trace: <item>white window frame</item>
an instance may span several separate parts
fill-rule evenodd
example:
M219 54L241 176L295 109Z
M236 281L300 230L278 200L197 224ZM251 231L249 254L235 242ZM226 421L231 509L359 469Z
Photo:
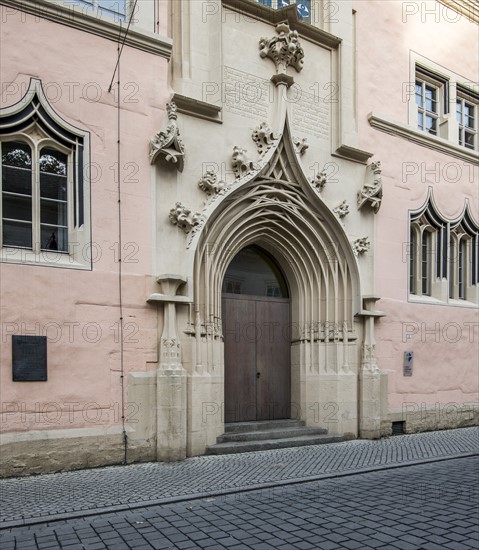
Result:
M409 127L422 135L424 140L431 142L431 147L442 148L452 151L454 147L456 153L463 152L464 156L476 156L479 149L478 127L479 99L475 102L475 98L479 98L478 84L468 81L462 76L422 56L415 52L411 52L410 71L410 85L414 84L414 93L412 93L412 85L406 95L408 103L408 123ZM438 91L437 133L435 135L424 130L420 130L418 126L418 106L416 100L416 81L423 82L428 85L435 87ZM463 98L470 104L477 105L475 115L475 144L474 149L459 144L459 126L456 116L456 100Z
M19 102L0 111L1 143L16 141L28 144L32 152L32 248L4 246L2 242L3 236L1 203L2 199L0 191L0 263L28 264L77 269L92 269L91 217L90 206L90 134L70 124L54 111L44 94L40 80L32 78L27 93ZM45 147L53 148L67 155L67 216L68 252L40 249L40 189L39 152ZM53 123L72 139L71 147L57 141L54 135L46 135L46 127ZM15 130L15 124L26 124L35 113L41 119L40 110L44 113L43 128L38 127L34 121L23 130ZM7 131L10 125L13 131ZM74 183L75 177L77 181L76 187Z
M457 87L456 98L456 120L458 127L458 144L463 147L475 151L479 150L478 143L478 125L479 101L475 101L470 95L465 92L459 87ZM473 127L466 126L464 122L465 112L465 106L466 104L474 109L474 116L473 114L474 123ZM466 143L465 136L465 132L467 132L473 136L473 146L469 147ZM458 111L457 106L458 102L461 106L460 115L461 113L461 121L457 120Z

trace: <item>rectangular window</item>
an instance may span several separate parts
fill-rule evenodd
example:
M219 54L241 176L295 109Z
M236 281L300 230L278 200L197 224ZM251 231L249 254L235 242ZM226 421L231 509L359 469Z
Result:
M437 136L438 130L439 104L438 106L439 88L420 80L416 80L416 102L418 110L418 129L432 134Z
M299 20L305 21L310 23L312 20L312 4L311 0L256 0L261 4L274 9L280 9L288 6L293 4L297 4L297 12Z
M476 149L477 129L477 106L463 98L459 97L456 102L456 116L459 128L458 131L458 144L470 149Z

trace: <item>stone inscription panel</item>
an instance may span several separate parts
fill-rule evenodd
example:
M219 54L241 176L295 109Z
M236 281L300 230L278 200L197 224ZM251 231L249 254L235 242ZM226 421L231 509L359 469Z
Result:
M290 100L292 104L293 120L294 129L318 138L329 139L330 125L330 107L328 98L321 97L317 94L311 94L303 90L299 89L295 99L291 93Z
M47 381L47 336L26 336L12 335L12 377L13 381Z
M224 66L222 98L223 104L226 111L258 120L268 120L269 116L269 109L274 99L274 90L269 80L264 79L243 71L238 70L228 66Z

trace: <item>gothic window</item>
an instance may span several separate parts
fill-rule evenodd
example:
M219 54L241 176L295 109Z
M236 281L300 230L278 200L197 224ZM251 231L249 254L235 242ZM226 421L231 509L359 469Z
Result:
M42 263L72 267L91 267L90 238L88 168L88 133L81 131L65 122L52 110L43 93L39 80L32 79L29 90L19 103L0 111L0 171L1 175L0 210L0 226L1 260L16 263Z

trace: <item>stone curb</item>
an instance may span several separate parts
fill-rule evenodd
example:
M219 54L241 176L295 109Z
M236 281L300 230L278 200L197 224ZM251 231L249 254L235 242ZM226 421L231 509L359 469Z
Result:
M479 452L466 452L453 455L447 455L398 463L394 463L354 469L338 472L333 472L316 475L270 482L259 483L238 488L230 488L199 493L195 493L139 502L86 509L81 511L55 514L48 516L32 517L19 520L8 520L0 522L0 531L21 527L36 525L113 513L161 505L172 504L239 493L250 492L282 486L286 486L351 476L424 464L479 456Z

